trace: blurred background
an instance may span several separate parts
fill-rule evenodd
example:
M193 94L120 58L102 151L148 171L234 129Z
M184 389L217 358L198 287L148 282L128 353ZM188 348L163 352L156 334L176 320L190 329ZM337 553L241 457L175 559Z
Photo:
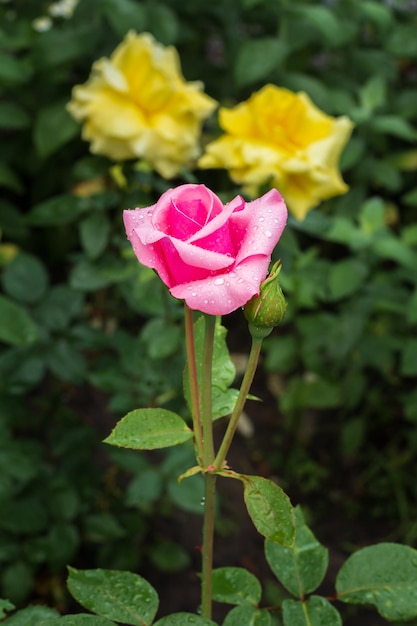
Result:
M185 412L182 399L183 336L181 303L173 299L152 271L139 266L125 237L121 209L151 205L163 190L184 182L203 182L227 199L241 192L224 170L187 170L167 181L146 163L129 160L117 165L110 158L91 153L78 123L66 109L73 87L87 80L95 60L110 56L130 30L151 33L160 44L176 46L186 81L203 81L205 93L224 106L234 106L268 83L306 94L328 115L350 117L355 127L339 164L349 192L321 203L301 221L292 216L274 255L283 261L282 286L289 304L285 322L266 340L253 391L263 402L250 402L230 460L234 470L276 477L296 505L300 503L317 537L331 549L331 578L351 550L381 540L417 543L417 36L417 3L413 0L217 0L83 0L51 3L39 0L0 1L0 595L21 606L32 600L52 604L64 612L71 608L65 587L66 565L130 569L167 588L161 595L168 610L194 610L198 600L199 542L201 486L197 476L178 485L176 477L193 463L192 451L183 446L164 453L142 454L113 449L99 443L125 413L138 407L159 406ZM241 565L263 577L270 605L280 594L262 562L262 542L250 524L242 524L241 494L220 486L217 565ZM239 380L250 340L240 311L223 319ZM202 144L220 134L215 113L204 123ZM183 575L197 591L182 598L178 581Z

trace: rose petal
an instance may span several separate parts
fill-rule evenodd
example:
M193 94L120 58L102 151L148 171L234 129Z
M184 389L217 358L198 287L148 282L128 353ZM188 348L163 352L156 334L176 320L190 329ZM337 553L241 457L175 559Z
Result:
M226 315L241 307L255 295L259 292L260 283L265 279L269 264L269 257L254 256L244 260L241 264L226 273L185 284L175 286L170 289L171 294L178 299L184 299L190 308L212 315Z
M235 263L240 264L244 258L256 255L270 256L285 227L288 215L286 206L282 197L275 188L271 190L259 198L246 204L245 209L232 215L230 221L230 230L236 234L238 250Z
M173 206L187 215L199 222L199 229L201 229L215 216L222 213L223 209L223 205L218 197L204 185L186 184L176 188L170 189L163 194L154 207L152 223L154 227L168 235L175 234L172 230L172 218Z
M210 235L221 227L229 218L234 212L237 212L243 209L245 204L243 198L237 195L234 199L223 207L221 212L214 217L197 233L189 239L189 242L195 243Z
M195 267L202 268L213 272L230 267L235 262L234 258L228 255L205 249L199 247L173 238L165 238L171 241L173 247L177 250L180 257L184 262Z

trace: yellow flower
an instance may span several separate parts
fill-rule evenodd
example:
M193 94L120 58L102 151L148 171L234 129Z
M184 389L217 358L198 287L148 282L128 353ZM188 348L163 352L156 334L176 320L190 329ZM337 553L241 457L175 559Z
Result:
M224 168L228 170L233 181L244 186L249 193L257 193L258 187L267 183L277 188L283 196L290 210L298 220L302 220L310 209L326 198L345 193L349 187L342 180L338 167L339 157L351 133L353 125L347 117L333 118L319 110L305 93L296 93L271 85L267 85L247 100L230 109L220 108L219 121L225 134L207 145L205 154L200 158L198 164L200 168Z
M165 178L173 178L187 164L199 156L199 141L202 122L216 108L216 102L201 91L203 87L200 82L186 82L182 76L179 58L175 48L161 46L148 32L140 35L130 31L123 41L114 51L110 58L102 58L94 63L91 75L86 83L74 87L68 109L77 120L84 122L82 137L91 143L91 152L107 156L117 161L135 158L145 159Z

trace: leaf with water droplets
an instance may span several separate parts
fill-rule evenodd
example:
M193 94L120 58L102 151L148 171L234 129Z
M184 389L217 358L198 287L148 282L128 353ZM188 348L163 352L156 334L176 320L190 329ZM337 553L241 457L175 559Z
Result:
M193 437L193 433L184 420L177 414L165 409L152 408L150 409L138 409L131 412L121 419L111 433L104 441L111 445L133 449L150 450L163 448L176 445L185 442Z
M265 609L260 609L250 604L246 604L235 607L231 610L226 617L222 626L271 626L271 614Z
M107 618L133 626L148 626L152 623L158 608L158 596L153 587L144 579L138 575L129 572L99 569L89 570L77 570L69 567L69 575L67 583L68 588L73 597L84 607L102 617Z
M42 606L30 606L16 612L7 619L7 624L11 626L38 626L45 623L56 624L60 614L54 609Z
M257 605L261 598L261 586L257 578L251 573L244 568L236 567L222 567L214 570L212 578L213 588L213 599L217 601L232 604L238 604L249 603Z
M116 626L115 622L102 617L86 614L79 614L77 615L71 615L62 617L58 619L53 620L49 619L45 621L36 622L36 626ZM29 626L26 623L25 626Z
M244 498L248 512L255 526L260 534L272 541L288 547L293 545L295 534L295 519L294 510L288 497L282 489L272 481L262 477L245 475L242 474L238 477L242 480L244 487Z
M343 626L339 612L324 598L319 596L312 596L305 602L287 599L282 602L282 614L284 626Z
M336 588L339 600L348 603L374 605L382 617L390 621L406 621L417 617L417 550L408 546L392 543L381 543L359 550L350 556L339 571L336 581Z
M207 618L202 617L191 613L181 612L182 613L177 613L166 616L156 622L153 626L217 626L214 622Z
M328 563L328 550L320 544L306 524L300 507L295 507L296 531L294 544L288 547L266 540L265 545L265 552L268 563L282 585L292 594L300 598L313 591L320 585L326 572Z

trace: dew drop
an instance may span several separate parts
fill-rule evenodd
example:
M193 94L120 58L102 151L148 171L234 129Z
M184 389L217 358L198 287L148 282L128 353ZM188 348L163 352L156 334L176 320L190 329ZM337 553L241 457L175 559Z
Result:
M220 286L218 285L223 285L225 281L224 280L223 278L218 278L214 280L214 285Z
M203 302L205 303L203 304L208 304L208 300L206 299L205 298Z
M196 295L196 292L192 292L191 295L194 297L196 297L197 293Z
M240 284L244 282L244 279L243 278L239 278L237 282Z
M265 236L268 237L272 237L272 235L271 231L267 230L265 232Z

